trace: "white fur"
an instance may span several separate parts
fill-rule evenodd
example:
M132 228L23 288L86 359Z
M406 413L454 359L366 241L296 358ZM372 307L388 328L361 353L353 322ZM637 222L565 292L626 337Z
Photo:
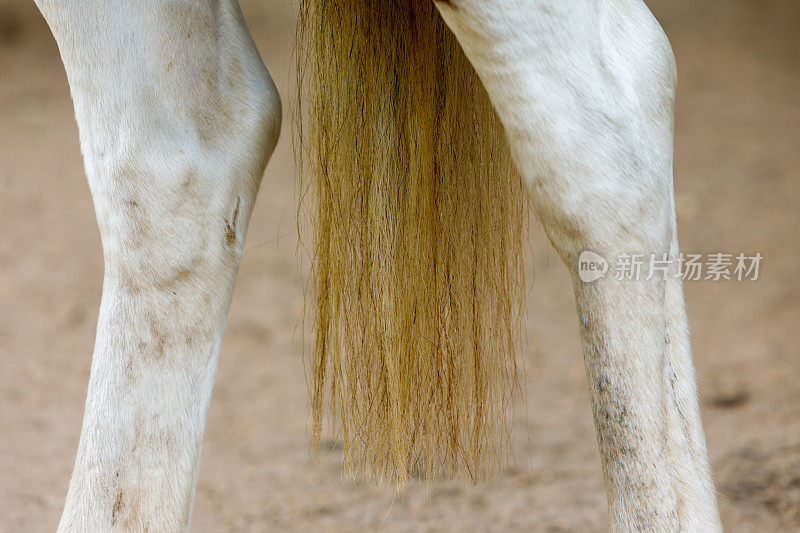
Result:
M712 531L721 530L700 419L680 280L657 275L650 281L623 282L609 276L593 283L583 283L577 274L578 256L587 249L611 259L623 253L678 254L672 179L673 107L676 73L670 42L641 0L456 0L436 3L479 74L505 127L516 165L530 185L535 209L553 245L573 275L586 366L608 497L611 526L613 531Z
M40 0L38 4L56 37L67 72L80 132L80 140L104 248L105 278L82 432L76 462L60 527L61 531L172 531L184 529L189 523L207 412L220 345L250 213L264 167L277 139L281 114L278 94L258 55L235 2L92 0Z
M245 27L236 0L36 0L58 42L69 79L84 158L103 243L106 271L82 435L60 531L183 530L190 519L209 395L248 220L263 169L277 139L280 122L280 99ZM573 274L584 351L610 509L612 531L717 531L720 526L701 427L680 280L668 279L623 283L609 277L587 285L577 276L577 257L586 248L609 258L621 253L678 253L672 185L672 113L676 71L669 43L652 15L639 0L454 0L437 4L482 79L506 129L517 166L530 185L536 211L556 249Z

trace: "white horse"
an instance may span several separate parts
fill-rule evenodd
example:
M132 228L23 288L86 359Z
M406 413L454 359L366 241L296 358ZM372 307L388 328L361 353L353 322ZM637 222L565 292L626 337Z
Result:
M69 81L84 160L103 243L105 274L96 341L78 455L59 529L63 531L184 530L190 521L208 405L220 346L250 216L262 174L281 130L281 101L246 27L236 0L36 0L58 43ZM588 248L608 258L629 250L676 256L678 250L672 180L675 66L669 42L642 0L449 0L435 4L480 77L504 127L516 167L530 186L534 208L552 243L572 273L609 508L610 528L616 531L715 531L721 529L701 424L680 279L665 276L626 284L607 277L590 284L580 281L576 258Z

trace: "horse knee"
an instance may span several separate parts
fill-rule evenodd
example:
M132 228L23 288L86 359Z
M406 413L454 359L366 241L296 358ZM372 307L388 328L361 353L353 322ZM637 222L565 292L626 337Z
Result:
M672 205L671 188L672 166L672 114L675 84L674 58L664 32L641 1L631 0L596 11L589 3L528 2L510 6L500 2L463 0L456 9L439 4L440 9L482 79L503 124L516 165L531 188L534 209L558 252L569 265L584 248L609 251L616 246L636 250L663 247Z
M273 82L258 56L241 57L220 68L215 80L227 76L224 71L234 68L240 73L236 89L219 90L215 98L195 101L190 106L163 101L156 109L139 108L140 128L130 133L125 146L112 155L100 150L88 139L83 139L84 153L101 233L108 274L118 274L128 286L131 278L138 278L138 285L162 285L186 272L197 274L206 266L210 273L233 273L240 257L249 218L264 169L277 141L281 122L281 103Z
M281 107L279 95L248 33L235 2L217 6L213 3L170 2L137 11L136 17L123 17L115 4L68 4L39 2L58 43L70 83L87 175L94 201L110 281L135 274L139 285L156 285L208 258L210 272L234 272L250 213L265 165L277 141L281 120ZM102 32L84 32L86 27L103 28ZM133 42L117 36L137 35ZM89 53L96 61L84 61Z
M252 109L251 116L241 118L234 133L211 130L208 141L187 140L162 132L154 132L131 153L102 171L90 175L108 274L119 274L130 287L132 278L139 277L139 284L162 285L173 277L180 277L182 272L197 273L206 265L211 272L232 272L238 264L250 215L266 162L274 147L280 122L280 107L276 96L258 96L266 101ZM194 127L193 123L183 123L187 127Z
M582 251L591 250L607 258L624 253L660 254L669 251L674 221L674 211L670 170L660 169L650 161L643 161L635 155L623 154L619 159L581 169L576 168L570 173L542 173L530 179L534 208L550 240L569 268L577 266L577 259Z
M607 49L596 54L593 69L603 73L595 88L572 100L561 116L551 119L557 133L543 136L548 140L532 150L537 153L536 165L528 174L536 209L553 243L570 266L574 264L578 253L587 248L606 254L643 252L660 253L668 251L674 222L674 207L672 185L673 150L673 107L676 82L674 60L669 42L658 24L643 4L631 2L630 9L613 16L613 31L627 38L609 39Z

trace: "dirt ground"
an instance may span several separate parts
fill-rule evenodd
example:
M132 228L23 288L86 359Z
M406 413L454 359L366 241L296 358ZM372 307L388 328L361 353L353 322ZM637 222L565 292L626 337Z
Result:
M308 415L298 323L302 302L296 252L294 193L290 136L287 129L267 170L250 229L224 343L208 423L192 531L600 531L605 529L606 505L589 407L572 294L564 270L538 230L534 233L535 280L528 299L527 399L520 401L514 435L516 465L485 486L417 485L396 496L391 489L340 482L340 452L334 444L318 466L307 452ZM759 281L687 282L686 290L705 422L725 526L728 531L800 531L800 256L800 4L795 0L653 0L650 5L671 38L678 59L680 83L677 108L676 181L682 250L689 252L761 252L764 257ZM101 246L83 170L67 84L55 45L31 0L1 0L0 5L0 443L0 532L50 531L57 525L77 445L102 279ZM289 46L295 5L276 0L247 0L243 6L257 44L286 101L293 92Z

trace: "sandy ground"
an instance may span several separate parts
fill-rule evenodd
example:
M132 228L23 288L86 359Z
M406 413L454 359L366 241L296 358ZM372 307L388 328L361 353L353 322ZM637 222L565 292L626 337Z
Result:
M458 485L414 486L398 496L391 489L340 483L338 448L334 445L317 466L307 452L307 411L298 322L302 301L297 265L291 147L286 129L266 174L251 225L221 358L209 419L192 529L196 531L602 531L606 525L605 499L588 401L571 291L565 272L539 231L534 233L535 283L528 300L527 399L520 403L514 438L517 464L487 486L465 488ZM650 3L672 40L679 64L680 86L677 113L677 192L682 249L691 252L762 252L761 280L754 282L689 282L686 288L706 428L726 528L730 531L800 531L800 349L798 345L800 250L800 4L795 0L659 0ZM54 42L30 0L0 1L0 439L0 532L53 531L59 518L77 444L101 287L102 257L88 189L85 182L67 84ZM249 0L243 6L259 47L285 98L293 93L289 44L294 6L275 0Z

